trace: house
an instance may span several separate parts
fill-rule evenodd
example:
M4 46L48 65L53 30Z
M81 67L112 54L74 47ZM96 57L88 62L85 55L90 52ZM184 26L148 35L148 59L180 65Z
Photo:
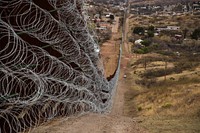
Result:
M156 28L157 32L166 31L176 31L180 30L180 27L178 26L168 26L166 27Z
M180 30L180 27L178 26L167 26L167 30Z

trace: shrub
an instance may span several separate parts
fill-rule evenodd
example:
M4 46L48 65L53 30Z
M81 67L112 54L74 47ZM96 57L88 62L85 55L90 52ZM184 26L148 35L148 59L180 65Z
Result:
M149 48L145 47L142 48L133 50L134 53L141 54L145 54L149 52L150 51Z
M135 27L133 31L134 34L144 35L144 31L145 31L143 27Z
M152 87L153 86L157 83L157 80L154 78L150 79L145 78L138 80L135 81L136 84L144 86L148 88Z
M191 62L186 60L185 62L183 61L181 61L175 64L176 71L177 70L182 70L180 71L186 70L190 70L195 68L199 66L199 62Z
M151 44L151 41L149 40L144 40L140 43L143 43L141 44L147 47Z
M133 51L135 52L134 53L140 54L144 54L144 51L141 49L137 49Z
M166 104L162 105L163 106L161 107L166 109L172 107L172 104L170 103L164 103Z
M171 37L166 35L164 35L160 37L160 41L161 41L168 44L171 43Z
M153 51L158 50L160 46L159 44L155 43L150 46L149 47L150 50Z
M142 107L138 107L138 111L142 111Z
M154 37L154 31L149 31L147 32L148 36L149 37Z
M148 27L148 31L153 31L154 32L155 31L155 27L152 25Z
M175 54L171 51L158 51L157 53L161 54L162 55L169 56L173 56Z
M168 75L174 73L174 69L172 68L170 68L165 70L163 69L149 70L145 71L141 76L141 77L148 78L154 78L163 76Z
M191 36L192 39L194 39L198 40L200 37L200 28L198 28L194 30Z
M110 17L111 20L114 20L115 16L111 14Z
M170 77L170 80L174 81L176 79L174 77Z
M131 42L134 43L135 41L135 39L134 38L130 38L128 39L130 43Z

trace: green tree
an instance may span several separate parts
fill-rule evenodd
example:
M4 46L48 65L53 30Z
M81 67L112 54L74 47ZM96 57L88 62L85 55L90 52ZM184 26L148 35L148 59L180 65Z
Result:
M134 34L144 35L145 30L144 29L143 27L135 27L133 31Z
M111 14L110 17L111 20L115 20L113 19L115 18L113 14Z
M150 31L149 29L148 33L147 31L148 37L154 37L154 31Z
M143 46L144 45L146 47L148 47L151 43L151 41L149 40L144 40L141 42Z
M152 25L151 24L148 28L148 31L153 31L154 32L155 31L155 27Z
M134 53L141 54L147 54L149 52L149 48L145 47L143 48L142 48L134 50Z
M150 25L147 30L147 33L148 37L154 37L155 27L152 25Z
M192 39L194 39L198 40L200 37L200 28L198 28L194 30L191 36Z

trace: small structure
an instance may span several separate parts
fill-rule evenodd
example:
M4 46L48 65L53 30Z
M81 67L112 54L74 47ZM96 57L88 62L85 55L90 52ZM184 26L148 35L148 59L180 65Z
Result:
M180 27L178 26L166 26L168 27L164 27L156 28L157 32L166 31L176 31L180 30Z
M167 30L180 30L180 27L178 26L167 26Z
M134 44L136 45L134 46L136 49L140 49L146 47L142 44L143 40L141 39L137 39L139 40L136 40Z
M159 36L159 33L155 32L157 33L154 33L154 36Z
M142 45L143 40L141 39L139 39L134 42L136 46L137 45Z

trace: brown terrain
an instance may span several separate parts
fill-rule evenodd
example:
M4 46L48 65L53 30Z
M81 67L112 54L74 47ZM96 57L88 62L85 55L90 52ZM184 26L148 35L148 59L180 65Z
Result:
M130 86L128 90L125 94L125 114L136 119L137 118L140 125L149 131L153 133L172 133L176 132L185 133L200 133L199 104L199 100L200 93L199 88L200 86L199 81L195 81L199 78L199 70L197 69L193 72L189 71L185 71L179 74L173 74L167 75L166 80L164 76L157 78L158 85L153 86L149 88L136 84L136 81L138 81L139 77L138 75L146 71L143 65L137 65L135 66L130 64L137 62L135 61L142 59L147 58L147 56L151 56L153 58L159 55L155 54L151 54L144 56L138 56L134 55L128 65L126 71L127 76L126 80L126 84ZM155 61L148 64L147 69L159 69L165 67L165 63L161 61L159 62ZM173 67L173 65L169 63L168 67Z
M200 75L199 70L200 66L197 60L193 62L191 59L195 59L196 57L192 55L191 51L188 56L193 58L189 59L187 56L187 49L185 52L183 49L182 54L177 60L171 61L166 61L163 59L168 58L175 59L172 57L160 54L150 53L144 55L132 54L127 58L128 62L125 72L127 76L126 83L129 89L125 94L125 113L127 116L135 118L143 128L147 129L150 133L199 133L200 131L200 92L199 90L200 86ZM166 74L166 76L155 76L155 78L144 79L140 76L153 70L153 73L149 73L149 76L160 73L166 69L174 69L178 63L183 64L177 67L181 69L183 65L197 63L198 65L193 68L187 69L179 73L174 72L172 73ZM144 19L143 16L137 18L136 16L132 17L130 15L129 20L129 37L136 37L131 35L131 27L144 25L152 23L156 25L156 21L155 23L148 18ZM181 22L172 19L171 17L163 19L163 24L170 22L175 22L184 29L187 23L196 23L195 19L190 19L186 20L188 16L182 16L186 22L182 24ZM188 29L194 29L195 24L190 24ZM129 46L133 45L133 43L129 42ZM195 44L198 45L198 40ZM153 17L152 20L155 20Z

